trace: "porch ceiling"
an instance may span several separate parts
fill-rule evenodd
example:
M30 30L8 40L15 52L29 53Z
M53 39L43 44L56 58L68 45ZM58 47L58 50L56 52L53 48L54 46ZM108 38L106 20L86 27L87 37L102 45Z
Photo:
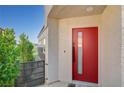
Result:
M73 17L77 17L84 16L97 15L102 13L106 7L106 5L57 5L53 6L53 7L49 15L50 18L58 18L59 19Z

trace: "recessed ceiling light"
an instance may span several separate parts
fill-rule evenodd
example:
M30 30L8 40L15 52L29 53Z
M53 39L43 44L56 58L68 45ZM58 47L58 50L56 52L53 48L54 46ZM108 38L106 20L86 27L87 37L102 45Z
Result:
M88 8L87 6L86 11L89 12L93 11L94 8L91 6L89 7Z

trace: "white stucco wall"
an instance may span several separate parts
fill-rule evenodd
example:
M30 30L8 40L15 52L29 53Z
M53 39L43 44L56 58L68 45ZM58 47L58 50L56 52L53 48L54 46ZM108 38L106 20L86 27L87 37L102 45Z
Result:
M121 6L108 6L105 10L101 16L101 26L100 31L101 29L100 33L101 31L100 37L101 35L100 42L101 40L100 44L101 46L100 48L101 54L100 59L101 57L101 77L102 83L101 81L102 86L121 86Z
M47 26L47 22L48 16L50 12L53 7L53 5L46 5L44 6L45 12L45 26Z
M72 80L72 28L90 27L94 27L98 26L98 30L99 29L100 23L100 16L98 15L94 15L96 16L91 16L81 17L73 18L63 19L59 20L59 80L63 81L67 81L71 82ZM64 54L64 49L67 52L65 53ZM99 32L100 34L100 31Z
M48 40L49 44L48 49L48 76L49 82L57 81L58 80L71 82L72 80L72 28L85 27L91 27L98 26L99 32L98 30L99 48L98 62L99 66L98 77L99 86L121 86L121 83L124 82L124 78L123 80L124 75L123 73L124 71L121 64L123 64L123 56L121 59L121 6L107 6L107 7L101 15L88 16L82 17L71 18L56 20L58 19L48 19ZM66 51L64 54L64 50ZM122 74L122 79L121 77Z
M99 57L98 61L99 66L98 77L99 86L121 86L121 10L121 6L107 6L107 7L102 15L91 16L74 18L63 19L59 20L59 80L63 81L67 81L71 82L72 80L72 28L85 27L91 27L98 26L99 30L98 32L99 44ZM64 54L64 49L67 52L65 53Z
M50 83L56 81L58 81L58 20L54 19L50 19L49 17L48 22L48 27L49 25L48 30L48 40L49 44L48 49L48 74L49 72L48 77L48 82Z
M124 88L124 6L122 6L122 39L121 52L122 56L121 57L121 69L122 77L121 75L122 81L122 85Z

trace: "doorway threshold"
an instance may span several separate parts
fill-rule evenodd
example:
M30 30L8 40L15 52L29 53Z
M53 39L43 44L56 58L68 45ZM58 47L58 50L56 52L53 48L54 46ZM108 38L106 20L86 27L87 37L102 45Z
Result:
M81 81L73 80L72 83L77 85L75 86L78 87L98 87L98 84L94 83L92 83Z

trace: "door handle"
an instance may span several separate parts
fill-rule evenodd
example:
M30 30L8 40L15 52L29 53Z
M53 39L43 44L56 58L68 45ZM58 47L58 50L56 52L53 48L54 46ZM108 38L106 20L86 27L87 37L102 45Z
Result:
M72 63L76 62L75 61L75 47L73 45L72 54L73 55L72 58L73 56L72 60L73 58Z

